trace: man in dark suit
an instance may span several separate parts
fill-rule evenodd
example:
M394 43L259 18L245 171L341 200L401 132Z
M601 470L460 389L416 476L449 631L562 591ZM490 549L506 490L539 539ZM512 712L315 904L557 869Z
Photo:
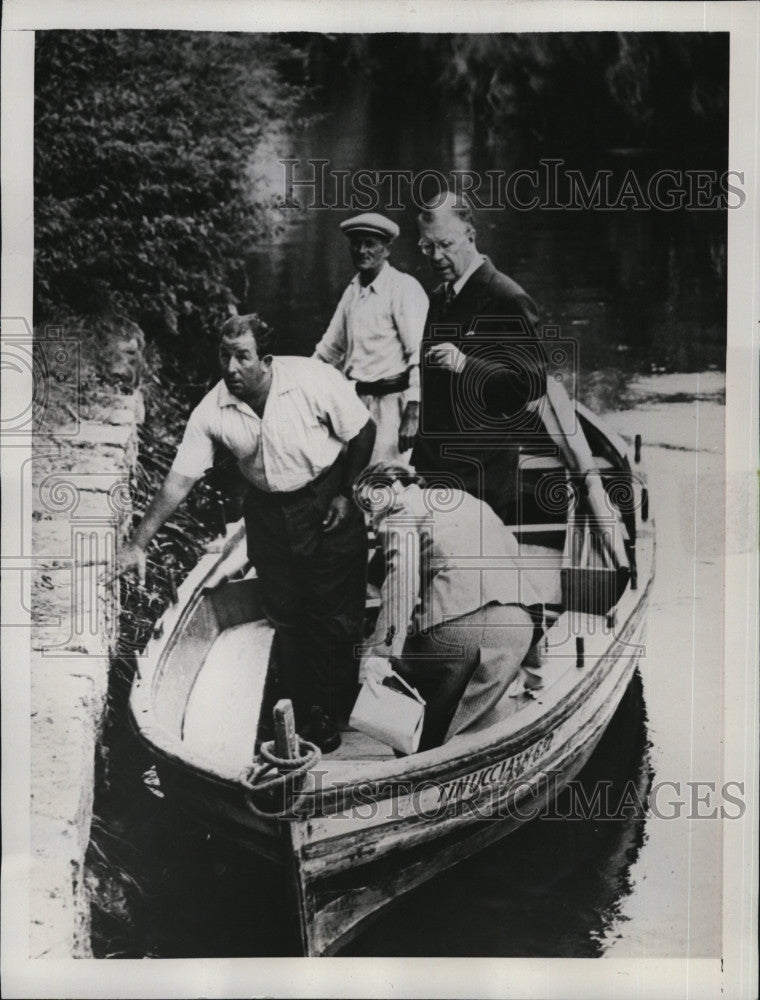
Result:
M429 259L434 273L442 282L432 294L421 349L421 414L411 462L428 483L462 489L488 503L505 523L514 523L518 513L518 449L539 434L538 401L546 392L545 354L536 332L538 316L534 302L516 282L500 272L476 249L476 235L469 208L449 195L439 207L425 209L418 218L421 250Z

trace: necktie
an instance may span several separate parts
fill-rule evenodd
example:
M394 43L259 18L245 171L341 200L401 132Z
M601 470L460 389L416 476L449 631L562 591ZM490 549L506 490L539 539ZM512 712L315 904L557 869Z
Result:
M448 311L455 297L453 283L449 282L445 284L443 300L443 312Z

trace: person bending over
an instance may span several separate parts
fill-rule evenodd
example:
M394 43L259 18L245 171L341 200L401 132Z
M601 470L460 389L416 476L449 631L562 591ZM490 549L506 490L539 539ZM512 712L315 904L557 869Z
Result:
M517 541L488 505L463 491L429 488L412 469L399 463L374 463L361 474L353 488L357 503L369 514L383 546L386 565L379 616L373 634L364 645L359 678L379 682L394 668L418 690L427 703L419 750L432 748L467 730L486 726L498 720L498 706L535 638L542 599L529 571L520 565Z

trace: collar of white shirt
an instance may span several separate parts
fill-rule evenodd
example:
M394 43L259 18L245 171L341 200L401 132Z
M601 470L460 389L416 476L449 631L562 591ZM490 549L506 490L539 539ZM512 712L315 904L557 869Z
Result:
M470 277L483 263L486 259L484 255L477 254L467 269L453 284L453 293L455 296L459 294L464 285Z
M360 282L360 275L357 273L352 280L352 284L354 284L360 292L363 291L369 292L371 290L378 294L382 292L384 288L390 279L391 273L391 268L387 260L385 260L378 274L372 282L366 286L362 286Z
M286 365L281 365L276 357L271 361L273 379L270 391L275 391L279 396L289 391L296 385ZM230 392L225 382L221 379L219 386L218 403L219 407L234 406L240 411L254 416L259 419L251 407L244 401Z
M255 415L250 406L241 399L230 392L225 382L222 380L219 384L217 400L219 408L233 406L242 412Z

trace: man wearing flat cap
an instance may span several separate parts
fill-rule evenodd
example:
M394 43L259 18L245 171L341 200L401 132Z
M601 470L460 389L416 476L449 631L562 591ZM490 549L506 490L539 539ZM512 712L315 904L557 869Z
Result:
M315 349L315 356L340 370L355 383L357 393L375 421L377 432L371 461L396 461L407 455L417 433L419 420L419 351L428 305L427 295L415 278L392 267L388 261L392 241L398 236L399 228L395 222L378 213L365 213L342 222L340 228L348 238L352 260L357 272L343 294L331 322Z

